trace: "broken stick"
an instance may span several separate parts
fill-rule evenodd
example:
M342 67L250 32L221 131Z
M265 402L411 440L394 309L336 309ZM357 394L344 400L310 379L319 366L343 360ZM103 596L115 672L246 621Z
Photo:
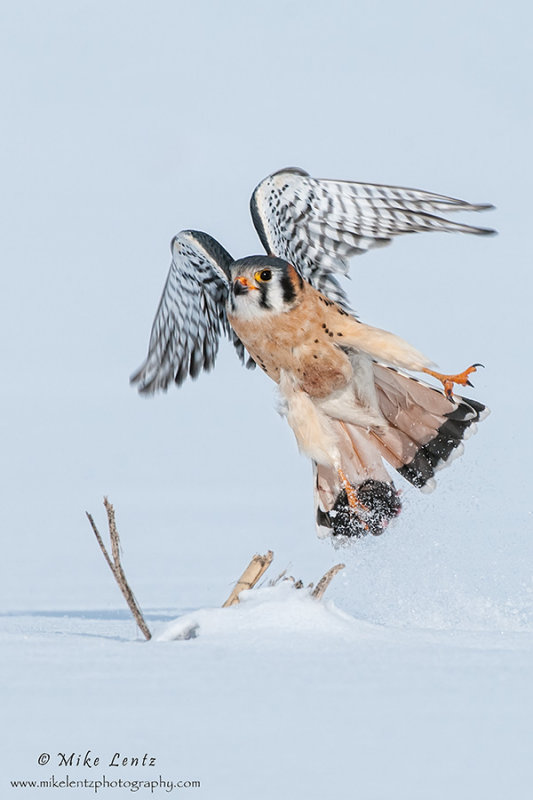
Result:
M86 512L87 516L102 552L129 607L139 628L147 640L151 640L151 633L146 623L126 578L120 559L120 539L116 525L115 514L113 506L104 496L104 504L107 514L112 556L111 558L105 546L91 514Z
M264 555L255 555L237 582L234 588L222 607L225 608L239 603L239 596L240 592L246 589L251 589L259 580L271 564L273 557L273 551L269 551Z
M315 588L312 593L312 597L316 599L321 599L333 578L339 571L345 568L345 564L337 564L328 570L325 574L320 580Z

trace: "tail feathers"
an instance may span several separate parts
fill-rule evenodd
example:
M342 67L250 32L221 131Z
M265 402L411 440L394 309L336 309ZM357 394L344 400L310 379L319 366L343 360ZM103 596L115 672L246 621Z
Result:
M434 474L464 452L462 442L476 431L476 423L486 417L489 412L484 405L473 400L456 396L450 402L441 391L393 369L375 364L375 382L381 409L389 425L383 432L370 431L369 435L373 438L381 455L407 480L422 491L432 491L436 485Z
M350 504L340 476L334 468L314 463L316 521L319 537L336 536L358 537L370 533L378 536L401 509L399 495L383 463L383 459L416 487L427 493L435 487L435 473L463 452L463 443L476 429L476 423L489 414L488 408L476 401L456 396L450 401L440 390L391 368L375 364L375 383L380 408L388 424L378 428L365 429L340 420L330 420L334 430L341 459L341 468L355 491L358 504L356 508Z

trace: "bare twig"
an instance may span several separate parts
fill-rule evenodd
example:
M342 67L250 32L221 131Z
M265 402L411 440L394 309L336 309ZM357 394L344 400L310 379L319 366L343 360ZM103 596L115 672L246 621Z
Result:
M345 565L343 564L337 564L328 570L318 583L312 593L312 597L316 599L321 599L333 578L340 570L344 569Z
M268 582L268 586L271 587L278 584L281 580L285 578L288 569L284 569L276 578L272 579Z
M116 524L114 508L105 496L104 503L107 513L112 555L111 559L98 530L92 516L86 511L86 514L103 554L128 605L140 629L147 640L151 639L151 633L146 623L126 578L120 559L120 540Z
M107 562L113 573L114 571L113 564L109 556L102 539L91 514L87 511L86 514L97 539L98 543Z
M151 639L151 633L126 578L121 562L120 551L120 539L117 528L114 507L104 496L104 504L107 515L111 548L111 556L108 551L99 532L91 514L86 514L99 546L138 626L147 640ZM222 607L226 608L239 603L239 596L242 591L253 588L268 569L273 559L273 552L269 551L264 555L256 554L252 559L236 583L232 591ZM320 601L334 576L344 568L345 564L337 564L328 570L313 590L313 584L308 584L307 588L314 599ZM283 570L275 579L269 582L270 587L286 579L293 583L295 589L303 589L303 582L287 575L287 570Z
M255 585L271 564L273 557L273 552L269 551L264 555L255 555L237 582L234 588L222 607L225 608L239 603L239 596L240 592L246 589L250 589Z
M107 514L113 562L117 568L120 568L120 541L116 526L115 515L114 509L111 503L109 502L107 497L104 497L104 504Z

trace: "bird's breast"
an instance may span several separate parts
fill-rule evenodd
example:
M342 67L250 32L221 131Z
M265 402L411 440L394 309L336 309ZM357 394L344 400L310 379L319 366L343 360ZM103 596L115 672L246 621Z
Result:
M253 359L272 380L279 384L281 370L290 373L300 388L312 397L321 398L346 385L352 379L352 368L348 358L332 339L320 313L320 307L316 308L314 303L303 303L295 309L284 313L271 313L256 321L243 319L228 312L229 322Z

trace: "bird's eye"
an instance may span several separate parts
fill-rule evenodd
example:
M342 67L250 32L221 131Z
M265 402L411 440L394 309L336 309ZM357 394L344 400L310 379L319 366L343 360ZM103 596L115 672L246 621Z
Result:
M259 282L265 282L270 281L272 277L272 273L270 269L265 269L255 273L254 278Z

